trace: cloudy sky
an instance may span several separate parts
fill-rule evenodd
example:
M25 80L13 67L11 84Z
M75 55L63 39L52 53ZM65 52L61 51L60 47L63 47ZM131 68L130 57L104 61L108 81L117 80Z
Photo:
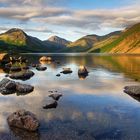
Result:
M73 41L85 35L90 34L96 34L101 35L106 34L112 31L123 29L136 23L140 22L140 0L83 0L0 0L0 33L1 33L11 28L21 28L30 35L38 37L42 40L46 39L52 35L57 35Z

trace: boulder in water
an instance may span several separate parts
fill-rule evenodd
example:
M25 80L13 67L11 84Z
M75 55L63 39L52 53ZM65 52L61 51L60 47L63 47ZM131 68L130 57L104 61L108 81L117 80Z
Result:
M85 66L80 66L78 71L78 75L82 75L87 76L89 72L87 70Z
M33 75L34 77L34 72L28 70L26 71L27 70L15 73L10 74L9 77L12 79L23 80L27 80L31 78Z
M39 71L45 71L47 68L48 67L38 66L35 68Z
M124 92L130 95L135 96L139 96L140 98L140 86L128 86L124 87Z
M29 131L35 131L37 130L39 126L39 122L36 116L32 113L23 109L21 110L19 110L11 114L7 119L9 126L15 127Z
M60 73L67 74L71 74L72 72L71 68L63 68L63 71Z
M58 104L57 103L56 101L52 100L46 102L48 103L44 106L43 105L43 109L47 109L56 108Z

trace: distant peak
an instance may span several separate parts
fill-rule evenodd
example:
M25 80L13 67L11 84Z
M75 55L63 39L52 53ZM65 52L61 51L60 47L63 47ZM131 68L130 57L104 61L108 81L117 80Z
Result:
M7 34L15 32L20 32L24 34L25 35L27 34L21 29L17 28L13 28L11 29L6 32Z
M52 40L52 41L56 39L64 39L60 37L59 37L55 35L53 36L52 36L47 40Z
M59 37L55 35L53 36L52 36L47 40L58 44L65 45L71 42L63 38Z

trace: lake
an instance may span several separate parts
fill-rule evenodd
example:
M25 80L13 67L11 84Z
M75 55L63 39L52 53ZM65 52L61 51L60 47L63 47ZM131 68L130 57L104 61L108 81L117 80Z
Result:
M52 58L60 63L51 62L41 64L48 67L46 71L38 71L34 68L30 68L35 74L32 78L26 81L19 81L23 83L33 85L35 89L33 92L24 96L18 96L15 94L4 96L0 93L0 140L71 140L136 140L140 139L140 102L123 92L123 87L130 85L139 85L140 79L140 55L101 55L91 54L87 55L83 54L79 55L75 54L21 54L29 59L29 63L38 64L40 56L51 56ZM10 113L23 108L30 111L37 115L40 122L40 126L38 132L34 133L30 133L17 129L10 129L7 124L7 118ZM58 102L57 108L53 109L43 109L43 106L46 105L50 91L56 91L64 95L62 97ZM77 73L80 65L85 65L89 72L88 77L79 77ZM71 68L74 73L68 74L63 74L59 77L55 76L66 67ZM4 78L6 74L3 69L0 69L0 81Z

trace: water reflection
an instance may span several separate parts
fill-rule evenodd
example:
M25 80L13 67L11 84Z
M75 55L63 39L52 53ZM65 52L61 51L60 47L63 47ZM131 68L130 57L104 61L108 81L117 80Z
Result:
M39 139L43 140L48 139L81 139L85 140L104 139L112 139L129 140L133 139L135 140L140 139L139 132L140 134L140 103L135 100L128 95L123 92L124 86L128 85L139 84L139 81L134 81L136 78L139 80L140 68L140 56L90 56L57 56L52 56L55 61L50 64L43 63L42 66L47 66L47 70L39 72L34 68L31 69L36 75L30 79L26 81L26 84L31 84L36 88L32 93L25 96L16 96L12 95L6 96L0 96L0 104L1 108L0 117L1 124L0 125L0 138L2 135L9 136L8 132L11 132L10 135L13 139L20 137L21 139L25 138L19 131L11 129L10 131L7 125L6 119L8 115L18 109L23 108L32 112L37 115L41 123L38 134L33 135L33 138L38 140ZM46 104L48 99L49 91L57 91L63 94L63 98L60 99L59 104L57 107L58 108L46 110L42 108ZM86 66L89 72L89 76L85 77L79 77L78 73L78 69L80 65ZM29 59L29 63L35 64L39 64L39 59L41 55L33 55L24 55ZM61 75L59 78L55 75L61 72L63 67L70 68L74 72L68 75ZM0 80L4 77L3 73L0 74ZM58 64L56 62L62 62ZM28 133L26 138L28 139ZM83 80L79 80L82 78ZM25 82L18 80L21 82Z

